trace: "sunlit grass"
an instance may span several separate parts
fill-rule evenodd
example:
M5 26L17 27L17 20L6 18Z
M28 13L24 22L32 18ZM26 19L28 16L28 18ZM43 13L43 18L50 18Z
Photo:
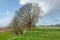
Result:
M43 28L45 27L38 27L40 28L36 28L29 32L27 32L22 35L12 39L10 40L60 40L60 28L58 27L55 28L54 26L54 28L50 27L51 28L47 27Z
M0 33L0 40L9 40L7 39L11 38L15 36L13 33L13 35L9 32L2 32L4 33Z

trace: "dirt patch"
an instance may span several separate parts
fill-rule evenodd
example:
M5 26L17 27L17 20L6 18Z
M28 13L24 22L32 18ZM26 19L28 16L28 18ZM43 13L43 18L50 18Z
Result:
M0 28L0 33L4 32L8 32L12 30L8 28L7 28Z

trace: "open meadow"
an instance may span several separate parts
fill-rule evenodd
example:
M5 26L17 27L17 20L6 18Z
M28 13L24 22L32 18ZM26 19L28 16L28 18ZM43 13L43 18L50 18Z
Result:
M60 27L39 27L37 28L36 28L29 32L27 32L17 37L14 37L9 40L60 40Z
M16 35L12 34L9 32L0 33L0 40L60 40L60 27L36 27L38 28L34 28L32 31L28 32L25 33L19 36L14 36Z
M9 33L11 32L2 32L4 33L0 33L0 40L7 40L15 36L16 35Z

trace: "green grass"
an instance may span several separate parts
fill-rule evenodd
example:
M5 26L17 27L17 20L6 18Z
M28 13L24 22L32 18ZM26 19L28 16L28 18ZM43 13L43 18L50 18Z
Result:
M5 33L0 33L0 40L9 40L7 39L11 38L15 36L13 35L9 32L3 32Z
M24 34L19 36L12 39L10 40L60 40L60 28L58 27L39 27L41 28L36 28L29 32L24 33Z

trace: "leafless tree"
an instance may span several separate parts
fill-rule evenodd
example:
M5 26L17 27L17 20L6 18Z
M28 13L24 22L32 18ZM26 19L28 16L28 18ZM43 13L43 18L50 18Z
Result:
M40 16L42 10L41 9L38 4L34 3L28 3L26 4L16 12L16 14L10 25L13 32L18 35L20 34L24 34L22 33L26 30L24 29L29 30L30 30L35 27L38 20Z
M28 27L29 30L31 30L31 28L35 27L36 24L40 16L42 10L41 9L38 4L34 3L28 3L22 7L18 12L18 16L22 17L24 19L22 19L24 26Z
M10 25L10 29L11 28L13 33L15 33L18 37L19 34L23 34L23 32L21 28L21 25L18 19L15 17L12 21Z

